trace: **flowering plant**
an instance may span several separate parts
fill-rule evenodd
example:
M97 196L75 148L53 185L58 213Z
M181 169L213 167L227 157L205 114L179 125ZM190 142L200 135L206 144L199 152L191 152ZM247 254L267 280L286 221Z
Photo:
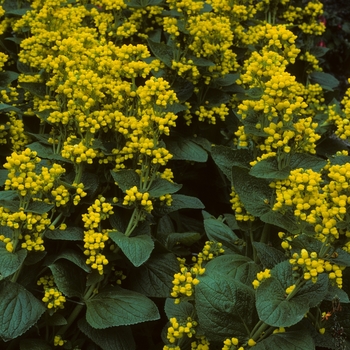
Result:
M320 346L337 350L350 346L345 334L349 333L350 202L350 164L348 141L350 134L350 90L343 91L334 75L324 72L326 48L320 44L325 28L323 5L317 0L180 0L1 0L0 107L0 136L1 152L0 187L0 344L2 349L125 349L228 350L261 349L310 350Z

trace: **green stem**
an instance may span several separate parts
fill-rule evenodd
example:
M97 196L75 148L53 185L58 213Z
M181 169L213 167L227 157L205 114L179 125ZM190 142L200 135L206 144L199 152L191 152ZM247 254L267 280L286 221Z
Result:
M11 282L15 283L17 280L20 274L23 267L23 263L22 263L19 269L13 274L11 278Z
M251 338L255 341L257 341L260 337L263 332L268 328L270 327L269 325L264 322L260 320L255 326L250 334L250 338Z
M250 244L252 249L253 257L254 262L257 263L258 263L258 259L256 250L253 244L254 240L253 233L253 231L250 227L249 234L250 240Z
M74 309L70 315L67 321L67 324L62 327L58 330L57 335L63 335L76 319L84 307L86 305L79 304L77 305L76 305Z
M268 238L271 225L267 223L265 223L263 228L260 240L260 242L265 243L269 242L268 241Z

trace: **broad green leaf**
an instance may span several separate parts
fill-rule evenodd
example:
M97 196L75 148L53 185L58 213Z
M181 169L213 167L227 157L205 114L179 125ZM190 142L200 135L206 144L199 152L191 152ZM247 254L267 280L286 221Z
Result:
M154 41L148 39L148 44L150 49L155 56L164 63L167 67L172 68L172 62L174 58L174 55L173 48L163 43L159 43L153 42Z
M18 284L4 280L0 282L0 336L5 342L18 337L27 331L31 327L36 324L42 314L44 313L45 309L44 305L22 286Z
M155 6L161 4L161 2L164 0L125 0L125 4L129 7L134 8L144 8L148 6Z
M20 345L19 349L22 350L52 350L51 346L44 340L42 339L23 339L20 341Z
M90 299L86 301L87 310L86 315L87 322L95 329L103 329L116 326L123 326L135 324L143 322L156 320L160 317L157 306L150 299L143 295L130 290L115 287L104 290L95 295Z
M129 287L133 290L149 297L154 297L165 298L169 296L172 288L172 282L174 278L174 274L178 272L179 268L179 264L174 253L159 253L152 256L148 261L138 268L133 268L131 271L128 279L129 283Z
M0 187L4 185L6 180L7 180L9 171L6 169L0 169Z
M290 160L290 167L293 169L303 168L306 169L310 169L316 172L320 172L323 167L327 164L327 160L322 159L318 157L309 154L299 153L295 153L297 154L292 154Z
M67 159L63 158L61 155L53 153L52 146L50 146L44 145L39 142L35 142L28 145L26 146L29 148L33 151L37 152L38 157L46 159L55 160L66 162L70 162L71 163L72 162Z
M33 8L29 7L26 7L24 8L23 8L15 10L6 11L6 15L22 16Z
M210 341L221 341L227 338L231 338L234 330L235 337L240 338L246 338L249 334L257 320L255 308L254 290L242 283L233 279L228 279L221 275L216 278L204 275L200 277L200 282L195 288L195 299L199 323L202 331Z
M126 256L132 263L136 267L140 266L147 261L151 253L154 248L154 243L152 239L149 235L141 235L133 237L129 237L125 236L122 232L117 231L113 231L109 233L109 237L119 246L122 251Z
M175 233L173 232L168 234L166 240L165 244L168 249L171 250L176 245L181 243L182 244L188 246L190 246L201 238L201 235L197 232L191 232Z
M264 159L255 164L251 169L249 173L251 175L258 178L273 179L277 180L280 179L284 179L288 177L291 169L290 166L286 166L286 167L280 170L278 167L277 157L269 157L271 158Z
M300 228L296 221L296 219L292 211L287 211L287 212L282 214L282 213L275 211L274 211L267 205L265 206L270 209L269 210L269 211L261 216L260 215L260 220L261 220L266 223L275 225L292 233L298 233L300 232Z
M331 301L336 297L339 299L340 303L350 303L349 297L347 293L342 289L338 288L337 286L333 285L330 284L329 286L327 295L324 298L324 300ZM343 274L342 279L343 277L343 282L348 276Z
M213 83L219 86L229 86L235 83L236 81L240 76L240 74L238 73L234 74L227 74L223 77L218 78L214 79L213 78Z
M314 46L314 47L310 49L310 53L316 57L317 58L323 57L330 49L326 47L316 46Z
M40 97L40 98L44 98L47 93L47 88L45 83L40 83L26 82L22 82L21 81L20 86L31 93L32 95Z
M164 204L156 208L156 211L158 215L164 215L176 211L180 209L204 209L204 205L198 198L190 196L179 194L173 194L172 197L173 200L171 206L168 206Z
M321 241L313 237L306 234L300 234L292 240L292 252L296 251L300 253L300 250L304 248L305 249L309 252L315 252L319 253L323 245Z
M232 98L231 94L230 94L218 89L209 89L209 90L206 96L206 101L207 99L208 103L206 106L209 108L221 106L223 104L227 104L230 100Z
M314 72L310 74L309 75L310 80L314 83L318 83L323 89L328 90L332 90L338 86L339 85L339 81L332 75L328 73L320 72Z
M81 181L84 185L84 189L88 194L90 196L94 196L96 192L96 191L99 187L100 183L100 179L98 175L93 173L85 172L82 176Z
M175 304L173 298L167 298L165 302L164 310L168 318L169 319L173 317L175 317L178 321L181 320L187 320L187 317L193 317L195 313L195 309L193 304L187 301L182 301L178 304Z
M96 344L101 347L102 350L132 350L136 349L136 347L130 327L127 326L111 327L107 329L96 329L90 326L85 319L80 319L78 322L78 328Z
M192 60L194 65L198 67L206 67L215 66L215 64L210 60L206 59L202 57L198 57L193 55L188 55L185 57L189 60Z
M174 103L166 107L164 111L169 112L171 112L175 114L178 114L180 112L185 111L189 108L185 105L183 105L179 103Z
M25 212L30 212L41 215L50 211L54 206L54 204L50 204L40 201L33 201L35 202L31 202Z
M231 250L236 251L237 249L237 245L240 240L232 230L225 224L221 221L217 219L213 218L208 218L204 220L204 225L205 231L209 240L222 243L226 247L230 248Z
M261 98L264 92L264 90L262 88L258 87L254 87L245 91L246 96L250 98L250 99L257 100Z
M22 249L16 252L11 253L6 250L5 246L6 245L1 242L0 247L0 279L11 275L17 271L20 268L24 261L27 255L27 251L26 249Z
M253 244L256 250L261 263L263 264L264 268L267 268L272 269L274 266L283 261L287 259L286 258L285 254L273 247L264 243L260 242L253 242Z
M22 113L22 111L18 108L14 106L8 104L0 103L0 112L6 113L4 112L14 111L18 113Z
M163 195L167 194L171 194L177 192L183 186L180 184L176 184L162 178L156 178L152 183L149 189L150 196L157 198Z
M84 236L84 233L82 228L73 226L69 226L64 230L57 229L53 230L46 230L45 233L45 237L53 240L57 240L78 241L82 241Z
M51 254L47 257L45 261L45 265L48 266L52 264L61 259L67 260L73 263L78 267L82 269L87 272L91 272L91 268L86 263L86 256L81 253L83 252L73 250L73 249L66 248L59 253L57 254Z
M294 284L292 265L287 260L274 267L271 271L271 277L262 282L257 289L256 300L256 306L260 319L269 325L277 327L289 327L299 322L304 316L310 308L315 306L323 300L327 293L329 280L326 274L319 275L315 284L310 280L293 296L289 300L286 296L285 289Z
M120 170L116 172L115 172L111 170L111 174L114 180L124 193L125 193L125 191L135 186L139 187L140 185L140 177L134 170L128 169L124 169L126 170Z
M2 71L4 72L0 72L0 85L3 89L4 88L13 81L17 79L19 75L18 73L10 71Z
M259 342L254 346L254 350L270 350L274 349L293 350L315 350L315 345L313 339L310 334L306 331L300 330L294 331L289 331L281 333L278 333L270 335L266 338Z
M85 289L86 281L86 276L78 266L67 260L60 260L53 263L49 266L53 276L56 284L59 290L65 295L69 297L83 297Z
M48 134L38 134L27 132L25 132L29 135L33 138L34 138L39 142L45 145L50 146L52 145L48 142L48 139L52 136Z
M250 175L249 174L249 170L235 166L232 169L232 183L236 192L238 193L240 199L244 205L248 212L255 216L259 217L271 211L271 208L265 202L266 199L270 199L273 193L273 189L269 187L269 183L264 179L258 179Z
M253 288L252 283L256 278L257 273L261 271L258 265L248 257L238 254L226 254L217 257L206 264L205 269L206 269L205 273L207 276L216 277L220 275L222 276L220 278L236 279L235 280L245 284L251 288Z
M173 156L172 160L183 160L199 162L206 162L208 158L207 152L200 146L189 138L185 138L180 136L172 138L168 138L166 144L169 151Z
M8 190L6 191L0 191L0 200L7 200L11 201L19 198L18 195L17 191L13 190Z
M47 324L51 326L62 326L67 324L67 320L59 313L54 313L51 315L47 315Z
M232 166L234 165L249 168L249 163L252 158L250 152L247 150L235 150L229 147L219 145L211 147L211 155L213 159L216 164L229 180L232 182Z
M171 87L176 93L177 97L181 103L182 103L189 99L192 95L194 90L194 86L192 82L189 81L178 76L177 76L174 83L173 83Z
M18 200L0 200L0 208L1 206L8 209L13 212L15 212L19 211L20 205L20 201Z

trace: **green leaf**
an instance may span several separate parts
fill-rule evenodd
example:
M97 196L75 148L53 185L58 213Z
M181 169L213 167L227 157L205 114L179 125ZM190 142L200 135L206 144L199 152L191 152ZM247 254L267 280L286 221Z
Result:
M258 265L248 257L238 254L224 254L226 255L221 255L210 261L206 264L205 269L206 269L205 274L214 278L220 275L222 279L233 279L242 283L253 289L252 283L256 278L257 273L261 271Z
M206 100L208 101L207 107L210 108L219 106L223 104L227 104L230 100L232 98L231 94L230 94L218 89L209 89L209 90L206 96Z
M0 247L0 279L5 278L8 276L12 275L14 273L20 268L24 261L27 255L27 251L26 249L22 249L16 252L11 253L6 250L5 245L5 244L1 242Z
M310 49L310 53L316 57L317 58L323 57L330 49L325 47L317 46L315 47L314 47Z
M219 145L211 147L211 155L213 159L216 164L229 180L232 182L232 166L234 165L243 167L250 168L249 161L253 160L249 151L247 150L235 150L229 147Z
M125 0L125 4L129 7L134 8L144 8L148 6L155 6L161 4L163 0Z
M17 338L24 333L31 327L36 324L42 314L44 313L45 309L44 305L22 286L18 284L4 280L0 282L0 337L5 341Z
M9 191L0 191L0 200L7 200L12 201L19 198L17 191L11 190L7 190Z
M174 82L171 87L176 93L177 97L181 103L182 103L189 99L192 95L194 90L194 86L192 82L189 81L178 76L177 76Z
M86 256L81 253L83 252L73 250L73 249L66 248L61 252L57 254L51 254L47 257L45 261L45 265L48 266L55 263L57 261L61 259L67 260L71 262L77 266L78 267L87 272L91 272L91 270L90 266L86 264Z
M4 88L13 81L17 79L19 75L18 73L10 71L2 71L4 72L0 72L0 85L3 89Z
M272 269L274 266L283 261L287 259L286 258L285 254L273 247L264 243L260 242L253 242L253 244L257 252L258 257L265 268L267 268Z
M195 310L193 304L187 301L181 301L180 304L175 304L173 298L167 298L165 303L164 310L168 318L169 319L173 317L174 317L178 320L187 320L187 317L193 317L195 313Z
M35 202L31 202L25 212L30 212L42 215L43 214L49 212L54 206L54 204L50 204L40 201L33 201Z
M322 159L308 154L298 153L294 154L292 154L290 160L290 165L291 169L297 169L299 168L310 169L316 172L320 172L324 167L327 163L327 160Z
M53 230L46 230L45 233L45 237L54 240L78 241L82 241L84 236L83 229L79 227L69 226L64 230L57 229Z
M206 162L208 158L208 153L204 149L191 139L179 136L175 138L168 138L166 144L169 151L173 156L172 160L183 160L199 162Z
M264 339L260 341L254 346L254 350L269 350L273 349L294 350L315 350L315 345L313 339L310 334L306 331L300 330L296 330L294 331L288 331L286 332L273 334Z
M0 187L4 185L6 180L7 180L9 171L6 169L0 169Z
M204 209L204 205L198 198L190 196L179 194L173 194L172 197L173 200L171 206L163 205L159 206L156 210L157 214L162 215L168 214L172 212L176 211L180 209Z
M163 43L158 43L148 39L148 44L150 49L155 56L164 63L167 67L172 68L172 62L174 58L174 55L173 48Z
M269 157L271 158L264 159L255 164L251 169L249 173L251 175L257 178L274 179L276 180L283 179L287 178L289 176L291 168L290 166L286 166L286 167L282 169L278 169L278 165L277 158L275 157Z
M129 287L133 290L149 297L165 298L169 296L172 288L172 282L174 278L174 274L179 270L179 264L174 253L159 253L152 256L148 261L138 268L134 268L130 271Z
M126 256L132 263L136 267L140 266L147 261L151 253L154 248L154 243L151 237L147 235L141 235L133 237L129 237L125 236L122 232L117 231L109 232L109 237L119 246L122 251Z
M171 250L178 244L182 244L188 246L190 246L201 238L201 235L197 232L188 232L178 233L170 232L172 233L168 233L166 238L165 245L169 250Z
M63 158L61 155L53 153L52 146L48 146L44 145L39 142L35 142L28 145L26 146L29 148L33 151L37 152L38 157L46 159L62 161L71 163L72 162L67 159Z
M33 95L38 97L43 98L45 97L47 88L45 83L41 83L25 82L21 82L20 85L23 88L28 91Z
M6 11L6 15L9 15L22 16L32 9L31 7L27 7L23 8L14 10Z
M167 194L171 194L177 192L183 186L180 184L176 184L162 178L156 178L152 183L149 190L150 196L157 198L163 195Z
M298 233L300 232L300 228L296 221L296 219L292 211L287 211L287 212L282 214L282 213L276 211L272 211L270 207L270 211L262 215L260 218L263 222L277 226L286 230L289 232L294 233Z
M321 72L314 72L309 75L310 80L314 83L318 83L323 89L331 91L339 85L339 81L332 75L327 73Z
M0 103L0 112L5 113L10 111L14 111L18 113L22 113L22 111L18 108L14 106L8 104Z
M88 337L103 350L132 350L136 349L136 347L130 327L127 326L111 327L107 329L95 329L88 324L85 319L80 319L78 322L78 328Z
M157 306L149 299L144 295L128 290L115 287L100 292L92 297L92 298L86 301L87 310L86 317L87 322L95 329L103 329L115 326L122 326L135 324L143 322L156 320L160 317Z
M13 212L17 212L19 210L20 206L20 201L18 200L0 200L0 206L1 206L8 209Z
M257 100L261 98L264 92L264 90L262 88L258 87L254 87L245 91L246 96L250 98L250 99Z
M266 199L270 199L273 193L273 189L269 187L269 182L264 179L258 179L250 175L249 174L249 170L235 166L233 166L232 171L232 183L236 192L238 193L240 199L249 213L253 215L258 217L263 215L271 211L271 208L264 202Z
M57 261L49 266L50 269L54 277L55 282L59 290L65 295L69 297L83 297L85 289L86 281L86 276L82 272L80 268L71 262L67 260L63 260L61 261Z
M227 74L223 77L217 78L212 80L213 83L219 86L223 86L221 87L233 85L240 76L240 73L235 73L237 74Z
M238 250L237 249L237 245L240 240L232 230L225 224L221 221L217 219L212 218L204 219L204 225L205 231L209 240L222 243L224 247L227 247L234 251Z
M269 325L277 327L289 327L297 323L304 318L304 316L310 308L315 306L323 300L327 293L329 280L326 274L319 275L315 284L310 280L293 296L287 300L285 289L296 283L293 277L292 265L287 260L274 267L271 271L271 277L262 282L257 289L256 300L256 305L259 316L261 320Z
M112 171L113 170L110 171L112 176L114 180L118 185L124 193L128 189L132 188L134 186L140 187L140 177L134 170L128 169L124 169L126 170L120 170L116 172Z
M221 341L226 338L231 338L234 330L235 337L240 338L247 338L257 320L256 316L254 294L254 290L242 283L233 279L228 279L220 275L216 278L204 275L200 279L200 283L196 286L195 293L195 299L199 323L202 331L210 341Z
M195 66L200 67L206 67L215 66L215 64L210 60L206 59L202 57L198 57L193 55L188 55L185 57L189 60L192 60Z
M40 339L22 339L20 342L20 350L52 350L51 346L44 340Z

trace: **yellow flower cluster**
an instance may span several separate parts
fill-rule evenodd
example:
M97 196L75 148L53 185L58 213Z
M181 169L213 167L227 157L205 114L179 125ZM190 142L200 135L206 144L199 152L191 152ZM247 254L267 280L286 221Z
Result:
M91 266L92 269L97 270L102 275L104 274L103 267L109 263L105 255L102 253L109 238L107 230L101 228L101 222L109 217L113 212L113 208L111 204L106 202L104 197L100 196L88 209L88 213L81 216L84 223L84 227L87 229L84 233L84 246L85 250L84 253L87 257L86 264Z
M255 217L248 212L244 207L243 203L241 201L238 194L235 192L234 187L230 187L232 191L230 195L232 197L230 201L231 205L232 203L232 208L234 212L236 220L239 221L254 221Z
M252 282L254 289L257 289L264 280L271 277L270 269L265 269L265 270L258 273L257 274L257 279Z
M133 187L127 190L126 189L126 194L124 198L123 205L130 206L135 204L139 204L146 212L151 212L153 209L153 205L152 201L148 192L143 193L138 190L137 186L133 186Z
M37 285L42 285L42 286L44 290L44 296L42 299L46 306L49 310L53 310L53 312L57 311L58 309L62 309L64 308L64 304L66 301L66 299L62 294L57 288L54 281L54 277L52 275L48 276L47 275L42 277L37 281Z
M198 263L202 263L204 261L208 261L213 259L219 255L224 253L224 249L222 247L222 243L218 242L208 241L206 241L204 246L202 250L203 251L199 253L197 257L193 257L192 260Z
M234 337L232 338L228 338L224 341L224 345L222 349L223 350L245 350L245 347L243 346L239 346L239 339ZM246 345L250 346L248 347L252 347L257 344L256 343L254 339L250 338L247 342Z
M311 279L315 283L319 274L324 273L328 273L329 278L338 288L342 288L342 272L345 268L345 266L339 266L328 261L323 258L318 257L318 253L314 252L309 253L306 249L302 249L299 253L294 253L289 261L293 265L294 265L293 269L297 270L301 269L303 272L303 276L305 280Z
M192 342L191 343L191 350L209 350L210 348L210 343L206 337L204 336L200 336L196 335L196 341Z
M190 316L189 318L188 316L186 320L178 320L174 317L169 320L171 324L168 328L167 333L167 339L168 339L170 343L175 343L177 339L181 339L185 334L188 338L192 338L192 336L196 333L195 328L197 326L197 322L193 320Z
M61 335L56 335L54 338L54 346L63 346L67 341L68 340L63 340Z

